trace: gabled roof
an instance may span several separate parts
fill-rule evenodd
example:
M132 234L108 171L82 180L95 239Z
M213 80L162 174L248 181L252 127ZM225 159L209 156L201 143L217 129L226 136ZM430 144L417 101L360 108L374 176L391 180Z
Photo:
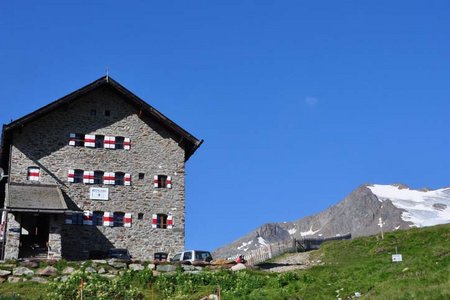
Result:
M87 93L100 87L107 86L112 87L115 91L124 96L123 99L138 110L140 115L146 115L152 118L178 137L178 143L185 151L185 162L192 155L203 142L203 140L199 140L164 115L156 109L118 83L109 76L104 76L93 82L41 108L14 121L9 124L3 125L1 155L4 164L5 154L9 149L5 149L7 142L9 136L14 129L19 128L36 119L64 105L66 105L75 101Z

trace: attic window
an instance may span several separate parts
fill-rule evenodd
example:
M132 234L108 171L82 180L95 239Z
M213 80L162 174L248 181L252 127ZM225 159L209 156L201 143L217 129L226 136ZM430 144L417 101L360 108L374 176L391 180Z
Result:
M138 178L141 180L143 180L145 176L145 173L139 173Z
M118 149L124 149L124 142L125 138L121 136L116 136L115 139L115 148Z
M38 167L28 167L27 176L27 180L34 181L39 181L40 173L40 168Z
M98 148L103 148L104 146L104 142L105 136L103 135L95 135L95 147Z
M138 213L138 220L142 220L144 215L143 213Z
M109 110L105 110L105 115L106 117L110 117L111 113L111 111Z

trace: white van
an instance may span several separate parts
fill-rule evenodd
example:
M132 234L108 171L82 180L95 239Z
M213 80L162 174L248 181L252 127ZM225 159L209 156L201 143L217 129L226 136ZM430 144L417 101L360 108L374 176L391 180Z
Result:
M209 251L197 250L187 250L189 251L180 252L175 254L170 261L172 262L191 263L198 263L211 262L213 258L212 257Z

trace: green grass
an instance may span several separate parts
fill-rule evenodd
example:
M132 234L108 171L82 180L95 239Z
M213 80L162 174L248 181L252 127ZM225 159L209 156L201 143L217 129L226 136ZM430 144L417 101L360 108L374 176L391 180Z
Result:
M325 243L320 250L311 253L312 260L322 260L323 265L314 266L310 269L280 274L271 274L260 271L243 271L235 273L228 271L211 272L206 271L196 275L179 272L169 275L154 277L137 273L124 276L123 281L143 292L145 299L151 299L150 280L154 285L155 299L199 299L211 293L215 293L220 285L223 299L272 299L324 299L351 298L355 292L360 292L363 299L450 299L450 224L432 227L395 232L385 234L385 239L381 240L375 236L359 238L348 241L335 241ZM15 292L25 299L43 299L48 285L26 282L17 284L5 283L0 284L0 299L21 299L10 297ZM393 264L391 257L396 247L403 256L403 262Z

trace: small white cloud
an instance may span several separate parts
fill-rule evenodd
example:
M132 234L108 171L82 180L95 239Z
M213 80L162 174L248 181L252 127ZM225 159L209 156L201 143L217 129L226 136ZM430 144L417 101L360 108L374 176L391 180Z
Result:
M310 106L313 106L317 105L318 101L319 101L318 98L314 97L311 97L309 96L305 98L305 103Z

